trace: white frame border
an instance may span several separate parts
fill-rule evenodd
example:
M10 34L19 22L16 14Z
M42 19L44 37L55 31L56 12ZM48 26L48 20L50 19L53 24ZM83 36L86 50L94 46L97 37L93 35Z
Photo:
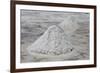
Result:
M33 68L48 67L63 66L68 66L83 65L94 64L94 10L92 9L81 8L77 8L63 7L57 7L45 6L41 6L37 5L39 6L31 5L24 5L16 4L16 23L15 21L16 25L16 36L17 34L15 41L16 39L16 67L17 69L26 68ZM90 60L82 60L78 61L80 60L76 61L67 61L53 62L46 62L32 63L20 63L20 9L25 9L29 10L27 9L32 10L42 10L57 11L63 11L78 12L86 12L90 13L90 32L91 30L90 34L90 38L89 43L90 41L90 47L89 45L90 49Z

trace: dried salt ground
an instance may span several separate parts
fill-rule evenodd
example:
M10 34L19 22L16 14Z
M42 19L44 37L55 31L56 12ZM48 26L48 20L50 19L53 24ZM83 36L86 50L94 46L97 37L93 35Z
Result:
M75 60L82 60L89 59L88 44L89 43L88 40L88 26L87 24L89 23L76 24L76 22L70 20L73 18L70 19L70 17L68 23L65 21L60 24L51 26L46 30L42 36L39 37L41 38L38 38L35 42L30 45L29 44L27 48L25 46L24 50L28 54L23 55L25 54L22 55L26 57L22 57L23 61L21 62L40 62L45 61L43 62L52 61L60 61ZM58 44L59 44L58 38L61 41L59 42L63 44L67 44L63 46L63 49L59 48ZM25 48L28 49L26 51L25 49ZM48 43L48 45L45 44ZM48 38L49 35L49 40ZM45 47L46 47L46 48L42 48ZM52 47L50 48L47 47ZM71 38L70 36L71 34ZM60 45L61 48L61 44ZM65 51L66 49L66 53ZM71 24L68 24L69 23Z

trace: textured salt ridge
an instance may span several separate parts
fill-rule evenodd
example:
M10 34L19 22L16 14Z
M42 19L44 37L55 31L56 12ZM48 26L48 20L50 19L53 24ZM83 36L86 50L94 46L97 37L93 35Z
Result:
M59 26L53 25L54 26L50 26L44 34L30 46L27 48L27 49L30 55L31 53L31 56L34 52L37 53L47 54L54 55L58 55L71 52L73 49L73 48L70 42L67 38L67 37L64 32L63 29L62 30Z

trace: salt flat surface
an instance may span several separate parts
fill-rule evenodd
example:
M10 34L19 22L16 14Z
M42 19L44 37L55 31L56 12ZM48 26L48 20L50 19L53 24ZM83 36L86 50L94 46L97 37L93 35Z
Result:
M62 12L46 11L39 11L25 10L21 10L21 62L34 62L51 61L56 61L79 60L84 60L89 59L89 14L87 13L83 13L67 12ZM54 43L56 41L61 40L59 41L63 42L64 47L60 47L63 48L67 48L67 52L62 52L62 49L58 48L57 47L55 51L54 48L55 50L54 46L56 45L46 48L41 49L36 49L36 46L32 46L33 45L36 43L36 45L41 45L43 44L38 44L39 42L37 44L36 42L48 31L48 29L52 27L53 26L57 26L61 27L62 30L63 28L66 38L66 40L62 40L55 38L56 40L50 43ZM58 32L57 30L57 34L53 33L51 34L56 34L51 36L53 37L57 36L55 35L61 35L63 32L60 34L58 34ZM68 44L64 45L64 42L67 42L71 44ZM29 51L35 49L32 53L29 53ZM60 52L57 54L52 54L55 52ZM74 48L74 50L70 50L73 48ZM49 53L45 53L48 51L49 51ZM66 47L71 46L68 48ZM63 37L62 35L61 38ZM69 48L69 53L68 51ZM56 29L58 30L58 28ZM54 32L53 30L52 32ZM64 24L66 25L63 25ZM44 44L44 41L43 42ZM37 51L39 52L36 52Z

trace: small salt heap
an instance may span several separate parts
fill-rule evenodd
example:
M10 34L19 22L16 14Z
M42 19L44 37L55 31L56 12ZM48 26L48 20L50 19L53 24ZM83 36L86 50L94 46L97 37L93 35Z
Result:
M75 30L79 28L79 24L78 26L76 19L74 18L76 17L70 16L68 17L60 24L59 25L64 31L66 35L71 35Z

